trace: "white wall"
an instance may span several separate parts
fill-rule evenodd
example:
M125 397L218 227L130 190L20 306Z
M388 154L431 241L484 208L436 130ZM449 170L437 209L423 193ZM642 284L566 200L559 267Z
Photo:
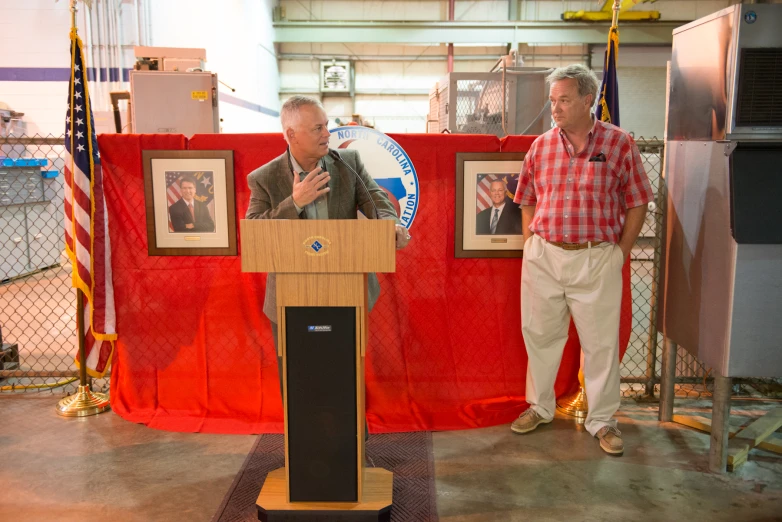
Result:
M219 79L234 88L234 93L224 85L220 85L220 93L239 99L241 105L221 101L220 108L223 132L235 133L258 132L271 132L280 130L277 114L279 110L279 77L274 49L271 13L274 0L171 0L151 2L151 45L165 47L193 47L206 49L207 69L217 73Z
M666 62L671 59L671 47L640 47L620 45L617 70L618 76L621 126L638 137L663 139L665 120ZM604 48L595 48L592 55L593 68L601 78L604 63Z
M665 125L665 109L666 67L618 67L620 118L621 127L633 133L635 137L654 138L662 139Z
M221 103L220 111L225 132L263 132L279 130L277 114L279 107L279 77L274 49L271 11L275 0L226 0L219 2L203 0L138 0L142 6L149 6L148 19L139 24L135 3L127 0L121 4L122 16L115 12L116 37L124 47L111 61L105 48L100 52L91 44L106 40L105 23L101 25L103 36L98 35L97 9L107 5L106 0L94 0L90 24L85 15L90 11L80 2L77 23L89 67L133 67L133 46L141 43L155 46L207 48L207 67L218 73L218 77L236 89L233 93L221 85L221 91L237 99L236 103ZM0 81L0 102L23 114L29 135L39 134L60 136L64 133L68 70L70 66L69 34L71 22L68 0L0 0L0 69L6 77L22 68L26 75L33 69L42 69L45 74L61 75L61 81ZM128 82L94 81L89 84L92 106L99 121L100 111L110 111L109 91L128 90Z
M24 120L27 124L27 134L62 135L65 131L65 117L70 61L70 49L69 38L71 17L67 1L56 2L49 0L5 0L0 3L0 67L10 74L8 69L29 68L44 69L46 74L58 74L65 79L60 81L0 81L0 101L14 110L25 114ZM85 53L89 55L89 40L85 18L86 8L80 4L78 18L79 34L85 42ZM92 81L90 87L95 111L101 109L98 90Z

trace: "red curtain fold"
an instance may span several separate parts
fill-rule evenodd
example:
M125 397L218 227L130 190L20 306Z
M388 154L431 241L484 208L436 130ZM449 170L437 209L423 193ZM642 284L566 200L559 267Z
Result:
M282 414L276 358L268 322L262 312L266 275L241 273L240 256L150 257L147 253L145 202L141 149L233 150L237 220L243 218L248 204L247 174L286 150L281 134L217 135L185 137L166 135L103 135L99 137L109 213L118 334L111 384L111 405L122 418L166 430L223 433L282 432ZM510 137L499 141L495 136L400 134L392 136L410 156L419 177L419 208L411 229L413 240L397 257L397 273L380 275L382 294L370 317L368 350L366 364L367 416L371 432L460 429L510 422L523 408L527 359L520 330L520 259L454 259L454 236L456 152L525 151L534 137ZM580 347L573 324L556 384L558 395L575 390ZM630 337L631 311L628 264L625 268L620 344L623 352Z

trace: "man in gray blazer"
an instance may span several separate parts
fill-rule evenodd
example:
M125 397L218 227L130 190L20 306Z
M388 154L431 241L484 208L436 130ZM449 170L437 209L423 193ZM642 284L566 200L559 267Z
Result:
M369 218L375 218L374 208L366 192L349 168L329 156L329 140L328 119L322 106L316 99L295 95L284 103L280 115L284 136L289 148L282 155L250 173L248 183L251 193L246 219L357 219L358 209ZM381 219L387 219L396 221L396 247L405 248L410 238L406 228L401 225L393 206L384 192L366 171L357 151L346 149L339 152L340 156L363 180ZM268 274L263 311L270 320L276 348L277 342L276 279L274 274ZM379 297L380 287L375 274L368 274L368 302L370 311Z

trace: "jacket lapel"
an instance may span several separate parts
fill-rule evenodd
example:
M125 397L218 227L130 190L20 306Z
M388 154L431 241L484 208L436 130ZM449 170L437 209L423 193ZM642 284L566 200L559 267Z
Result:
M293 174L290 170L286 151L277 160L276 193L272 199L272 204L275 206L292 194L293 186Z
M329 219L343 219L347 216L342 215L346 212L341 207L344 203L340 189L342 185L341 177L344 169L339 166L330 156L325 156L323 160L325 166L330 175L329 186L330 190L327 194Z
M330 219L342 219L351 218L349 209L345 207L350 198L345 198L342 189L351 185L345 182L343 176L348 174L347 169L339 165L329 156L325 156L321 161L329 173L331 178L328 185L330 190L327 194L327 206ZM290 169L286 152L277 159L277 172L274 198L277 204L292 194L293 186L293 174ZM301 212L300 218L306 219L306 212Z

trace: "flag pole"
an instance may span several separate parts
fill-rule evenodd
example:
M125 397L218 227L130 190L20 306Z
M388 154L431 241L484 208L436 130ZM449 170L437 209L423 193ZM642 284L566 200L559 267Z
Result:
M59 415L66 417L81 417L99 414L110 409L109 397L105 394L91 391L87 376L84 310L85 299L81 289L77 287L76 292L77 304L76 302L77 311L76 316L79 353L80 384L76 393L60 400L55 408ZM72 30L76 29L76 0L70 0ZM72 139L73 133L70 133Z
M618 26L618 18L621 5L621 0L614 0L613 11L612 21L612 25L611 27L612 29Z
M578 376L579 386L579 390L576 392L561 398L556 401L556 407L558 411L574 417L578 425L584 425L588 412L588 402L586 393L584 371L584 356L582 351L580 355L580 366ZM611 46L611 35L613 30L618 27L618 18L621 6L621 0L614 0L613 7L612 25L609 31L609 37L608 46Z

